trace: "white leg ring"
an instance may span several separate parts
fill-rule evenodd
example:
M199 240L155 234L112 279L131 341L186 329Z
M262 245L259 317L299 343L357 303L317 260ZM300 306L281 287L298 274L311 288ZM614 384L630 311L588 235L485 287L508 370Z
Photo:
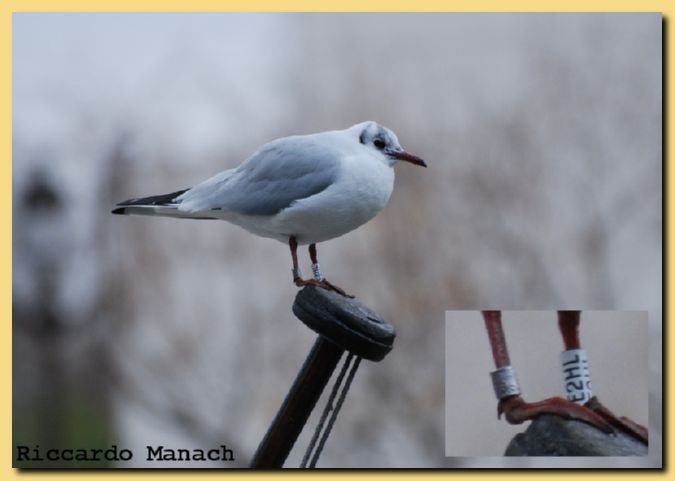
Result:
M570 401L579 404L584 404L590 400L593 395L591 384L591 376L586 351L583 349L574 349L561 352L561 367L566 398Z
M324 279L324 277L321 271L320 266L317 262L316 264L312 264L312 269L314 278L318 281L320 281Z

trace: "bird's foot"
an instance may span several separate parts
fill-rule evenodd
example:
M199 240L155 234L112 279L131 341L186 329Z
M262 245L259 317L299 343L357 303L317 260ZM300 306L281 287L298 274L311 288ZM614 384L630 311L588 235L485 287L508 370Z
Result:
M618 417L603 405L599 401L595 395L584 405L588 408L600 416L610 424L616 428L627 433L632 436L648 444L648 430L643 426L625 417Z
M507 421L511 424L519 424L525 421L530 420L544 414L548 414L560 416L568 419L572 419L582 421L594 426L608 434L614 432L611 423L602 416L586 406L580 405L559 397L550 398L534 403L526 403L519 395L504 398L498 402L498 417L504 414Z
M347 294L344 290L337 286L331 283L324 278L320 279L320 280L312 278L313 279L303 279L299 277L295 277L294 282L296 286L301 287L311 285L319 287L336 292L341 295L348 298L354 298L354 296Z

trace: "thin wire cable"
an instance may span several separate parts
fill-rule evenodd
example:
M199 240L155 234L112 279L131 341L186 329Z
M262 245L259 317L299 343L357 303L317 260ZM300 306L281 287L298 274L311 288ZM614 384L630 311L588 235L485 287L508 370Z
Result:
M353 357L353 353L349 353L333 386L333 388L325 406L312 438L304 455L301 463L300 468L306 468L309 459L324 426L326 420L333 406L333 403L338 393L344 377L347 371Z
M332 429L334 423L341 408L361 360L361 357L356 357L348 376L343 387L334 410L311 462L309 467L314 469L327 439ZM348 358L345 364L352 360ZM350 352L350 357L354 356Z

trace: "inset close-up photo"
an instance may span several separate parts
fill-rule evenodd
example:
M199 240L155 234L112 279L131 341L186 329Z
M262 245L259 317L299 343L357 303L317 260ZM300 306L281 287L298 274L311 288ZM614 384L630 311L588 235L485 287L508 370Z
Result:
M511 311L486 310L482 311L447 311L446 317L446 455L451 456L647 456L649 443L648 422L648 330L647 313L643 311Z

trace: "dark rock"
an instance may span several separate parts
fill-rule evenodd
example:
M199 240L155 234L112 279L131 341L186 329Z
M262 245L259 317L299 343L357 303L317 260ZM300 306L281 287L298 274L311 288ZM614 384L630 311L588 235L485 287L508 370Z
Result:
M382 359L391 351L396 334L394 328L380 316L354 299L348 298L333 291L314 286L307 286L298 292L293 307L294 314L305 324L324 338L361 357L373 361L378 361Z
M559 416L545 415L536 418L524 432L517 435L511 440L505 452L505 456L645 456L649 453L647 445L626 433L617 430L614 434L607 434L593 426L580 421L565 419Z

